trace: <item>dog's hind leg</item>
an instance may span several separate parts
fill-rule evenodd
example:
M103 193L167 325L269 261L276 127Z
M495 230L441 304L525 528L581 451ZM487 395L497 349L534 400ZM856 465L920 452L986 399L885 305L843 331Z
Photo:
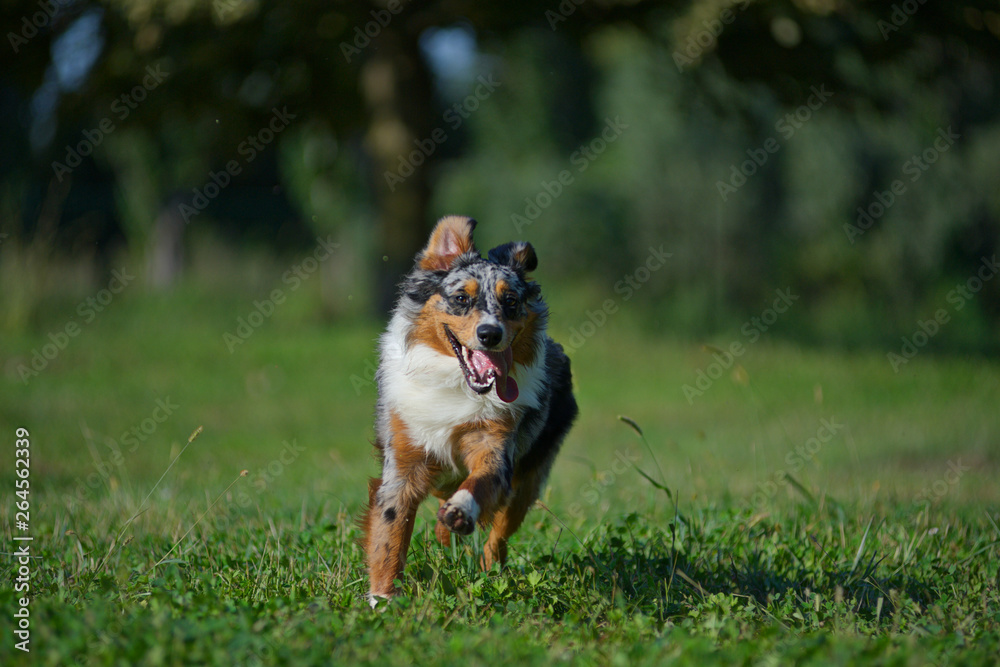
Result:
M523 522L528 511L537 499L543 482L535 470L519 478L515 478L512 498L510 504L496 512L493 518L491 530L484 548L483 560L481 564L484 570L490 569L494 563L499 563L501 567L506 563L509 538L517 531Z
M561 444L578 412L577 406L572 394L569 362L558 345L553 345L548 357L554 388L547 419L532 448L517 464L512 481L513 496L509 504L497 512L492 521L492 528L484 550L483 567L488 570L494 563L505 564L507 556L507 541L519 529L528 511L537 499L542 487L547 479Z

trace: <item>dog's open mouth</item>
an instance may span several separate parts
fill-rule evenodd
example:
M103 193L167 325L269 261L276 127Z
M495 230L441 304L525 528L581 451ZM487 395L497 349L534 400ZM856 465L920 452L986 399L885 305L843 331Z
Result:
M502 351L491 351L473 350L463 345L446 326L445 331L465 377L466 382L472 390L480 394L485 394L495 385L498 397L503 401L508 403L514 401L519 393L516 381L507 374L512 364L512 351L510 347Z

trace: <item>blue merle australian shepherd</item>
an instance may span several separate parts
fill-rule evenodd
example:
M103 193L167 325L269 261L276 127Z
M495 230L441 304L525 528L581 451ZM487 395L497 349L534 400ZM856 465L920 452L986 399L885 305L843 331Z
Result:
M490 530L481 563L486 568L505 563L508 539L517 531L544 484L561 443L578 411L571 389L570 363L561 346L546 335L547 311L539 286L526 276L538 266L534 249L527 242L511 242L490 250L485 260L473 243L474 219L451 215L440 220L410 274L402 281L400 298L380 343L380 364L377 372L376 443L382 462L382 477L369 482L369 502L361 522L370 578L370 604L395 594L394 579L401 578L419 504L431 493L440 500L435 533L441 544L450 544L450 534L469 535L477 524Z

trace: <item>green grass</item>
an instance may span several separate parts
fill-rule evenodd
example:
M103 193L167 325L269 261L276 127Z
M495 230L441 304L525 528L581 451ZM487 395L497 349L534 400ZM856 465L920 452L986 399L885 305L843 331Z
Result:
M763 337L704 393L689 404L682 391L713 358L697 343L640 336L624 309L572 354L581 416L564 447L543 500L513 540L509 569L480 574L475 565L481 534L443 550L435 544L431 503L420 511L403 587L406 593L381 614L365 606L366 579L354 519L376 465L369 445L375 388L365 379L373 361L377 325L319 321L313 284L300 290L230 355L222 338L276 283L267 272L238 287L184 285L168 295L125 292L26 385L16 369L74 314L81 295L45 301L26 333L0 337L0 433L9 442L0 472L0 524L6 546L14 530L13 433L18 426L31 431L32 653L21 655L8 632L0 642L0 664L548 664L559 661L587 664L985 664L1000 654L999 529L1000 363L984 359L920 356L895 375L882 352L811 351ZM553 335L563 340L585 317L577 304L553 299ZM5 557L0 568L0 617L13 617L15 561ZM147 435L158 399L178 406ZM838 425L831 437L813 441L824 421ZM634 418L646 440L617 418ZM135 426L144 441L122 438Z

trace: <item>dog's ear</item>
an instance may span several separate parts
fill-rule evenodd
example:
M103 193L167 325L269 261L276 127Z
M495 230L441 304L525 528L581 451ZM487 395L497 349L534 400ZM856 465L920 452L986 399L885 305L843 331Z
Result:
M462 216L447 216L440 219L430 237L428 244L418 258L418 264L421 269L428 270L448 270L455 259L468 252L478 252L475 247L472 236L473 231L477 223L474 219Z
M523 241L516 241L507 243L492 249L487 253L490 260L510 267L521 274L535 270L537 266L537 256L531 244Z

